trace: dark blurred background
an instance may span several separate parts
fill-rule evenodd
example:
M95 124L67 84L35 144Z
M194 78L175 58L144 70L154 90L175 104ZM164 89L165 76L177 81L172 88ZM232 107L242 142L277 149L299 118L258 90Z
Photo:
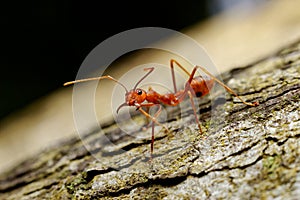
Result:
M31 0L27 1L9 1L1 4L0 20L1 26L1 69L0 90L1 94L0 105L0 119L38 98L62 86L65 81L73 80L83 60L92 49L104 40L113 35L132 28L151 26L163 27L175 30L179 30L202 20L223 10L239 0L223 1L219 0L185 1L175 0L171 2L161 1L86 1L56 0L44 0L38 1Z

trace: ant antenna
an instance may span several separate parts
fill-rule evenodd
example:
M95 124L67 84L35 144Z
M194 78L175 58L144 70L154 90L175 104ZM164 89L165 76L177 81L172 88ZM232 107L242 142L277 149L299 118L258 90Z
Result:
M84 82L96 80L108 79L113 81L117 83L123 87L125 90L127 94L128 92L128 91L126 87L124 85L114 78L110 76L100 76L102 77L98 77L83 79L77 80L64 83L64 86L70 85L81 82Z
M149 72L144 75L136 84L133 89L134 91L136 89L140 82L141 84L142 80L144 80L154 69L154 67L150 67L152 68L145 68L144 71L150 70L149 71Z

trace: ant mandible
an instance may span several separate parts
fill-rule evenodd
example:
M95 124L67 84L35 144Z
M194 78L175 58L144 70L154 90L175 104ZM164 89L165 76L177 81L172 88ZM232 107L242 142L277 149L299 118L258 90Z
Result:
M72 81L64 83L64 87L65 86L81 82L96 80L108 79L113 81L117 83L123 87L126 91L125 96L125 102L118 107L116 112L118 113L121 108L125 106L134 106L144 115L152 121L151 155L149 159L152 159L153 152L154 138L154 127L155 123L163 127L167 130L169 129L156 120L159 115L161 111L161 104L172 106L176 106L182 102L188 94L190 100L193 111L200 133L203 134L202 130L197 114L196 108L194 104L193 97L201 97L206 95L209 93L215 82L219 83L223 87L230 93L237 97L244 104L250 106L256 106L260 104L257 102L250 103L246 102L230 88L219 80L202 66L195 66L190 74L180 63L173 59L171 59L170 62L171 72L174 89L174 93L160 94L154 90L150 87L147 92L137 86L154 70L154 67L143 69L146 71L148 71L135 85L133 89L129 90L121 83L114 78L110 76L104 76L84 79ZM178 90L176 85L174 69L175 64L185 73L189 76L189 77L185 85L184 89ZM153 106L158 106L158 109L153 117L149 113L142 109L143 107L148 108ZM199 69L205 73L210 77L204 76L195 76L195 72Z

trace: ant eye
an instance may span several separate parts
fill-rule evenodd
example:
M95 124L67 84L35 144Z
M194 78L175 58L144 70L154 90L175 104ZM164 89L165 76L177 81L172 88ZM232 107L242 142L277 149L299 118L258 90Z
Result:
M136 92L138 95L142 95L143 91L141 89L137 89Z

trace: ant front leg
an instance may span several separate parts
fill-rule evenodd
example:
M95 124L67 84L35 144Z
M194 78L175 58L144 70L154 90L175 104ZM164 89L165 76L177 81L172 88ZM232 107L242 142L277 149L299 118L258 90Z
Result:
M151 123L152 122L150 118L146 117L146 121L144 126L143 124L142 130L144 131L150 127ZM144 108L146 109L140 108L143 109L145 113L149 113L149 107Z
M150 104L145 104L141 105L141 106L139 109L142 113L143 114L148 118L151 119L152 122L151 123L152 130L151 143L151 149L150 160L152 160L154 147L154 139L155 139L154 135L154 131L155 123L163 127L169 132L168 128L163 125L156 120L159 115L160 115L161 111L162 111L161 106L160 104L154 104L148 103ZM156 112L153 117L148 113L143 110L141 107L148 107L148 108L153 106L158 106L158 110Z
M154 129L155 125L153 121L152 120L151 127L152 125L152 129L151 144L151 156L150 158L152 159L154 147ZM157 119L160 114L162 109L161 110L161 106L160 104L156 104L158 107L158 109L154 115L154 118Z
M148 104L144 104L140 105L137 109L138 110L144 115L152 121L158 125L163 127L164 128L169 132L169 129L165 126L156 120L156 118L151 116L151 115L141 108L144 107L150 107L155 105L159 105L160 107L160 104L154 104L150 103Z

